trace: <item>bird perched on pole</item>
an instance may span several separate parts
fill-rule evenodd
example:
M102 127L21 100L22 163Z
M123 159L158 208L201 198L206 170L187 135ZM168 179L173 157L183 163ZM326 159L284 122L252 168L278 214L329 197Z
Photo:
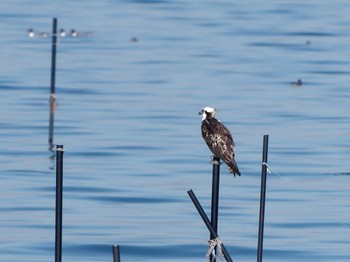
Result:
M215 118L216 109L211 107L204 107L199 113L199 115L202 115L201 130L202 136L208 146L210 150L215 156L219 158L227 164L229 172L235 176L236 174L240 176L241 174L236 163L235 158L235 145L234 141L230 132L220 121Z

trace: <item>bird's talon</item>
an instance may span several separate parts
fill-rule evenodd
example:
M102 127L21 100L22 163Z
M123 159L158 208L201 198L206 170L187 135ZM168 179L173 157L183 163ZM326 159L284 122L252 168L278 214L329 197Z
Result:
M220 158L219 160L215 160L215 156L213 155L209 158L211 158L211 164L220 165L221 165Z

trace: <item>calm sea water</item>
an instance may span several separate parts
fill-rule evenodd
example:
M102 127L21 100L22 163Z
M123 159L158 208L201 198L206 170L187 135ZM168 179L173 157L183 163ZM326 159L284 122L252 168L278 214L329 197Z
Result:
M54 261L55 154L48 150L48 109L51 49L50 39L27 37L26 30L30 27L39 32L51 31L53 17L58 17L58 28L93 31L92 37L60 38L57 47L57 70L56 79L58 107L55 117L55 143L64 145L63 261L112 261L111 245L120 244L122 261L204 261L209 233L185 191L193 189L208 214L210 210L211 176L210 154L200 135L200 119L197 114L202 107L209 105L218 108L217 117L231 129L236 141L237 161L243 177L233 178L222 164L219 218L219 235L235 261L254 261L256 257L262 142L263 134L269 134L269 165L272 173L268 175L264 249L264 261L350 261L350 166L350 90L349 5L347 1L252 1L245 3L237 1L93 1L75 2L62 0L52 3L36 0L17 0L3 2L0 14L1 49L0 108L0 261ZM302 87L292 87L289 82L303 79ZM136 37L138 42L130 42L131 37Z

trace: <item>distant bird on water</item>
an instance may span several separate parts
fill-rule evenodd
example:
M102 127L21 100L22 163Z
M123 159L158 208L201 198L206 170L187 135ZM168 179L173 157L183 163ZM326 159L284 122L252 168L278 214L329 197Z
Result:
M299 80L295 82L291 82L291 85L294 86L301 86L302 84L302 83L301 79L297 79Z
M204 107L199 113L202 117L201 130L202 136L206 143L212 153L226 163L228 167L229 172L235 176L236 174L240 176L241 174L236 163L235 158L235 144L233 140L232 136L229 130L219 121L215 117L216 109L209 107Z
M67 35L67 34L64 29L60 29L59 31L59 35L62 37L66 37Z
M31 28L30 28L26 31L28 31L28 36L31 38L37 37L46 38L50 35L48 34L50 33L44 32L35 33L33 29Z
M71 29L70 34L70 36L74 38L77 37L85 37L92 36L92 32L79 32L74 29Z
M130 42L133 43L139 42L137 41L139 40L135 37L131 37L133 38L130 38Z

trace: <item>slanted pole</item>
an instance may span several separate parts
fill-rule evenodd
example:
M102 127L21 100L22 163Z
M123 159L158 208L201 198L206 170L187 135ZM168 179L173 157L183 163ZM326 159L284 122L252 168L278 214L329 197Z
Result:
M194 193L192 190L192 189L187 192L189 195L198 212L206 225L208 229L213 236L214 238L218 238L218 235L208 218ZM223 254L226 260L226 261L231 262L233 261L230 256L225 247L223 243L221 244L222 252Z

